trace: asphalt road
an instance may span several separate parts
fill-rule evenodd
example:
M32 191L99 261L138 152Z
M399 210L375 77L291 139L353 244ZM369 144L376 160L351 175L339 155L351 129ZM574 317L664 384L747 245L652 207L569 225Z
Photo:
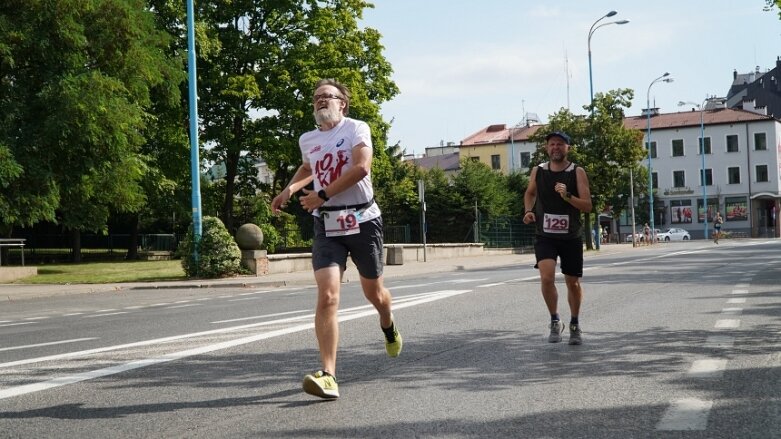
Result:
M14 301L0 305L0 437L114 438L118 437L425 438L778 438L781 432L781 240L731 240L717 246L707 241L668 244L587 258L584 284L585 300L581 315L584 345L551 344L546 341L548 317L539 290L537 272L528 264L398 276L387 282L394 296L396 320L406 343L400 358L387 359L376 315L360 293L357 282L345 283L340 309L341 339L337 374L342 397L334 402L321 401L300 391L301 377L320 366L312 327L313 287L305 286L247 289L135 291L131 294L72 295ZM561 315L569 318L563 281L559 278Z

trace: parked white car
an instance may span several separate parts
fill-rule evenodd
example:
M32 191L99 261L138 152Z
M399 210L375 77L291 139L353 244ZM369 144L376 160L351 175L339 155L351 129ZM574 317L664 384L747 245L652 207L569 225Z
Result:
M677 228L670 228L666 231L658 234L657 237L657 241L687 241L691 239L689 232L683 229Z

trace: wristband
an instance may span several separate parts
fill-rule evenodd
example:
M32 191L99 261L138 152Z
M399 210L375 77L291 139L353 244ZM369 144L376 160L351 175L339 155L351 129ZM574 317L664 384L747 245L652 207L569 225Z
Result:
M534 211L532 210L527 210L526 209L525 214L531 213L534 213Z
M564 197L565 200L570 200L572 196L571 192L567 191Z

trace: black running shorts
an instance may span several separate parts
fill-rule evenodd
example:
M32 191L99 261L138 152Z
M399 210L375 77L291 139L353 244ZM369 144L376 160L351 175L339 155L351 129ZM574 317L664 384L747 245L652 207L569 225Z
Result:
M561 240L537 235L535 245L535 254L537 262L547 259L560 260L561 272L566 275L582 277L583 273L583 244L582 239L575 239Z
M319 217L314 217L314 237L312 249L312 262L314 271L331 266L338 266L345 270L348 252L361 277L369 279L378 279L383 273L383 225L381 216L359 224L360 232L356 234L344 236L326 237L323 219Z

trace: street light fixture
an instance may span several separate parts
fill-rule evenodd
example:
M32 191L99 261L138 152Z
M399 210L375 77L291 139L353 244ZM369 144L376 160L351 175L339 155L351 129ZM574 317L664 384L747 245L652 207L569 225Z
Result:
M606 14L594 22L591 27L588 34L588 52L589 72L590 94L591 103L593 104L593 90L592 67L592 59L591 44L590 44L592 36L597 29L601 27L613 24L621 25L629 23L629 20L622 20L603 23L598 26L597 25L600 21L606 18L611 17L616 15L618 13L615 11L611 11ZM593 112L593 105L592 107L592 114Z
M647 139L648 161L648 187L649 205L651 236L650 242L655 244L656 235L653 196L653 190L651 144L651 119L650 96L651 87L658 82L673 82L673 79L669 77L670 73L666 72L659 77L654 79L649 85L647 92L647 105L646 109L647 115Z
M595 31L601 27L613 24L621 25L629 23L629 20L622 20L603 23L597 26L600 21L606 18L612 17L616 15L618 11L612 10L608 12L608 13L601 17L593 23L589 30L587 42L588 48L589 86L590 84L590 96L591 112L593 117L594 109L593 103L594 99L592 69L591 38ZM598 232L599 226L599 213L597 212L594 228L595 244L595 248L599 249L600 237Z
M704 239L708 239L708 210L707 197L706 180L705 157L705 151L704 144L705 146L704 129L704 115L705 105L708 101L707 97L700 105L692 102L686 102L682 101L678 103L679 106L688 105L693 105L699 109L700 115L700 129L701 127L700 139L701 171L702 197L703 203Z

